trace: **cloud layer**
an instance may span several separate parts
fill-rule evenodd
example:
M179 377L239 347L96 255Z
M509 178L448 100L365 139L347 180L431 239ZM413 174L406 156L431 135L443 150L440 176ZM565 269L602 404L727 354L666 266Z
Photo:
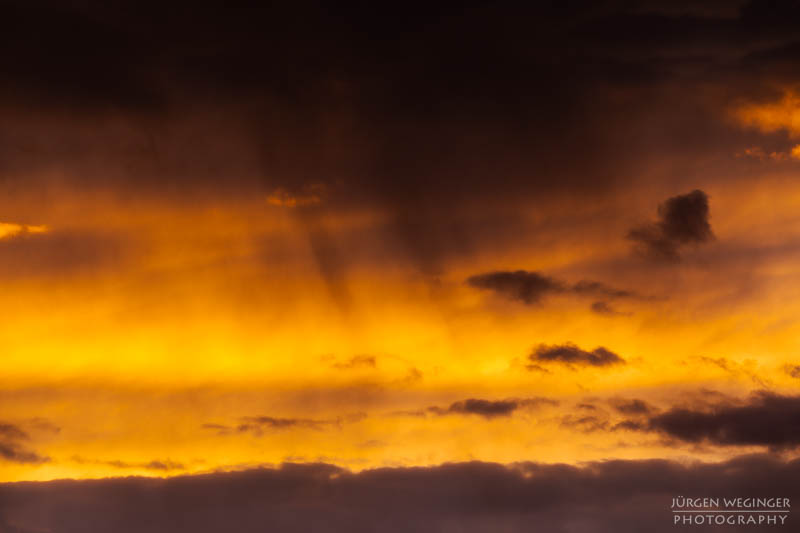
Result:
M800 475L800 463L761 456L746 456L717 464L679 463L662 460L597 462L580 467L557 464L521 463L509 466L477 462L413 468L387 468L354 473L326 464L285 464L281 468L163 479L130 478L95 481L59 481L0 485L0 531L22 533L46 530L56 532L163 532L190 531L197 533L224 531L250 532L263 531L265 526L283 532L334 531L365 532L436 532L455 530L467 533L522 532L538 529L556 533L635 533L645 527L654 533L675 531L670 507L673 497L763 497L800 498L796 481ZM751 531L745 527L726 527L725 531Z

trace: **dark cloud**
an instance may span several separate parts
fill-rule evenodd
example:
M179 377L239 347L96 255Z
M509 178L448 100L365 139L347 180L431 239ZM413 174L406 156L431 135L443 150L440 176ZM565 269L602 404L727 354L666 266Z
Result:
M734 99L765 96L765 81L791 74L791 35L783 18L763 15L773 10L752 1L745 10L656 5L652 2L572 2L562 5L472 3L440 8L411 2L383 10L336 6L325 2L248 3L235 10L178 1L169 8L150 2L65 2L11 0L4 5L0 33L0 105L5 112L0 131L0 173L10 190L48 190L53 172L66 190L110 190L127 199L154 192L161 200L220 202L227 198L315 197L302 192L318 186L329 192L313 207L324 216L360 209L383 215L382 226L348 247L337 232L313 223L305 228L312 255L334 301L346 312L351 300L346 281L354 254L368 251L387 262L403 259L430 277L446 270L447 262L495 247L536 247L559 239L547 221L563 196L596 203L633 180L657 179L641 171L655 158L674 160L672 175L696 167L695 158L736 152L744 134L719 119ZM580 206L557 213L571 222L585 216ZM744 58L773 49L774 64ZM539 211L543 216L535 223L527 214ZM534 288L527 297L535 301L540 293Z
M298 428L321 429L330 423L329 421L299 418L278 418L267 416L258 416L254 417L243 417L240 424L235 428L239 432L254 432L259 434L266 429L283 429Z
M40 463L49 461L48 457L42 456L29 448L30 435L18 425L8 423L0 422L0 460L19 463Z
M533 398L512 398L501 400L469 399L455 402L445 409L438 407L429 407L427 411L440 415L463 414L471 414L481 416L488 419L498 417L509 416L518 411L524 409L537 409L547 406L557 406L560 402L549 398L535 397Z
M431 406L423 410L401 411L392 414L403 416L416 416L423 417L429 414L440 416L453 415L477 415L489 419L510 416L520 409L536 409L546 405L553 406L559 405L559 401L548 398L534 397L532 398L511 398L499 400L492 400L471 398L454 402L447 407Z
M785 396L769 392L759 392L745 401L715 396L713 402L700 402L697 406L673 407L660 413L649 406L630 403L616 404L617 410L626 415L642 415L637 418L625 420L616 424L613 429L661 433L676 443L707 444L722 446L764 446L776 450L797 448L800 444L800 396ZM618 407L625 404L623 410Z
M786 365L785 370L786 373L790 376L794 378L800 379L800 365Z
M494 291L509 299L521 301L526 304L535 304L540 302L545 295L566 291L566 287L563 283L536 272L530 272L522 270L516 271L498 271L472 276L467 279L467 284L475 288Z
M333 423L331 421L299 418L279 418L267 416L258 416L256 417L242 417L237 425L231 426L213 423L207 423L200 426L204 429L216 431L218 435L228 435L238 433L250 433L256 436L263 436L266 431L276 431L294 429L308 429L321 430Z
M450 413L467 414L474 414L489 418L504 416L510 416L520 405L519 401L511 400L507 400L493 401L481 399L468 399L451 404L447 411Z
M620 364L625 364L625 360L615 353L603 347L598 347L590 351L584 350L571 343L567 343L562 345L546 345L542 344L536 347L528 357L532 366L537 366L541 363L545 364L552 363L564 364L570 366L589 366L602 367Z
M534 271L516 270L518 271L496 271L472 276L467 279L467 284L472 287L495 292L508 299L520 301L529 305L540 303L543 298L551 294L572 294L580 296L601 297L609 299L634 298L638 299L642 297L636 292L612 287L602 282L590 280L582 280L571 286L565 282ZM603 302L598 302L598 306L607 305Z
M663 410L640 399L611 398L608 403L617 413L624 415L622 419L602 413L589 416L569 414L562 417L562 425L582 431L623 431L657 433L665 438L663 444L671 446L692 445L736 446L763 446L775 451L797 448L800 444L800 397L783 395L762 391L742 400L712 391L701 390L699 395L686 406L679 405Z
M0 98L11 107L133 116L132 126L150 134L154 146L166 140L177 111L224 107L242 119L241 129L251 140L264 176L288 189L322 179L332 183L341 179L391 203L424 206L423 191L440 201L446 192L458 195L505 190L532 192L578 185L583 189L613 181L607 160L647 146L654 133L617 119L615 129L602 122L620 108L652 116L652 86L679 79L692 90L687 76L701 63L709 80L721 85L730 79L716 67L720 59L786 44L785 22L761 15L771 9L748 7L736 18L710 11L673 14L642 9L652 2L609 3L571 2L566 6L473 4L437 9L418 3L396 5L389 15L374 9L340 7L317 2L250 4L235 10L177 2L171 10L150 2L76 3L9 1L3 11ZM395 209L399 231L407 231L408 245L421 236L420 253L448 238L435 213L438 201L419 211L418 226L408 209ZM637 146L608 155L606 149L622 138ZM92 151L117 148L107 145L81 148ZM214 154L202 153L196 157L218 161ZM451 176L438 171L450 168L461 171ZM583 158L569 157L579 145ZM689 134L698 121L682 125ZM353 162L354 153L362 153L363 161ZM594 170L580 178L578 170Z
M699 409L676 407L650 418L648 424L648 430L657 431L684 442L693 443L707 443L725 446L767 446L771 448L794 448L800 445L800 396L784 396L772 393L764 392L755 395L747 402L742 404L730 403L720 403L709 409Z
M182 470L186 467L180 463L167 460L167 461L154 460L146 463L143 463L143 467L150 470L160 470L164 471L175 470Z
M266 416L249 416L240 418L238 424L232 426L214 423L203 423L200 428L216 431L218 435L242 434L247 433L260 437L267 432L297 429L308 429L320 431L325 429L338 428L343 424L357 422L366 417L366 413L354 413L330 419L289 418Z
M326 464L286 464L279 468L159 479L133 478L61 482L0 484L0 523L9 531L65 531L133 533L145 530L154 533L185 531L200 533L221 531L260 532L266 527L286 533L316 531L364 533L377 531L392 533L412 531L427 533L456 530L468 533L547 531L552 532L635 533L645 527L654 533L675 532L670 507L673 497L763 497L800 498L796 481L800 476L800 461L781 461L770 456L746 456L718 463L687 463L662 460L625 461L618 460L590 463L579 467L560 464L520 463L512 466L475 462L411 468L385 468L354 473ZM753 526L725 526L725 531L753 531Z
M0 423L0 436L7 439L20 440L25 440L29 438L28 434L16 425L5 423Z
M677 260L682 249L688 245L705 243L712 239L713 235L709 221L709 208L708 197L702 190L695 190L687 194L672 197L658 207L658 222L637 227L628 232L628 238L637 243L639 252L653 258L667 260Z

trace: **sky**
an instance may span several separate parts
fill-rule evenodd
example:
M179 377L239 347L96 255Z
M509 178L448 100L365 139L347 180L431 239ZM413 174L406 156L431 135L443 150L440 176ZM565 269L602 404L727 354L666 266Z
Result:
M0 532L157 531L255 530L266 522L284 531L397 531L404 515L414 531L528 531L533 517L556 532L631 531L638 516L667 529L670 497L726 490L767 491L766 478L791 497L800 455L800 269L800 75L798 71L800 4L790 1L661 1L397 3L188 3L5 0L0 7ZM87 512L98 516L93 530L79 520ZM197 510L197 498L214 498L214 506Z

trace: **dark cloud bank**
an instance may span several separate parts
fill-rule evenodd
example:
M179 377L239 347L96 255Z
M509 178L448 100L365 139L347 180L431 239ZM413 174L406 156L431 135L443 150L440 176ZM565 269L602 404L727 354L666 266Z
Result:
M390 243L425 273L441 273L448 259L494 245L520 245L521 230L533 233L529 242L559 238L522 220L509 207L537 210L564 196L595 202L641 179L652 158L670 158L683 181L696 183L696 156L728 155L752 144L752 135L719 119L733 102L777 99L776 84L797 82L796 8L792 2L757 1L699 9L667 2L464 3L457 6L415 2L342 5L334 2L243 2L235 7L193 2L72 2L8 0L0 13L0 173L13 190L49 190L48 172L56 168L66 184L82 190L109 189L126 198L145 193L184 200L264 197L282 191L298 199L320 189L320 210L366 207L386 213L387 223L371 238ZM707 234L675 223L686 210L668 202L660 221L634 230L631 237L649 252L669 257ZM313 228L308 234L325 276L341 279L349 249ZM542 286L535 285L521 297L535 302Z
M546 531L553 533L592 533L675 532L669 507L674 496L746 497L751 496L800 498L800 460L784 462L769 456L745 456L719 464L680 464L663 460L598 462L579 467L557 464L520 463L512 466L475 462L428 467L367 470L357 474L326 464L286 464L279 468L161 479L135 478L81 481L30 482L0 485L0 533L31 533L38 530L56 533L205 532L235 531L239 533L271 531L290 532L447 532L478 533ZM752 531L758 527L726 526L723 531ZM790 515L785 527L788 532L796 518Z

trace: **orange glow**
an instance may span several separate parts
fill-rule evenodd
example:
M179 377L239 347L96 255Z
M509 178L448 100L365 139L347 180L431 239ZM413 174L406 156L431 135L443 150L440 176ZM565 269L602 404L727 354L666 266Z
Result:
M743 125L756 128L764 132L785 131L792 137L800 136L800 95L791 90L787 90L779 101L775 102L742 105L734 111L734 116Z
M739 395L766 387L790 391L796 382L785 370L795 357L800 326L790 318L800 313L800 285L792 280L794 258L779 254L759 268L774 281L750 295L708 285L708 272L688 266L661 286L645 274L604 272L603 264L631 254L627 242L598 246L566 234L556 254L523 247L508 250L501 264L481 254L457 260L435 283L413 274L412 267L399 262L388 268L374 258L350 262L335 280L325 279L307 239L307 223L254 203L246 207L206 209L136 206L136 215L118 203L90 211L74 196L71 209L39 213L50 228L70 227L79 236L91 229L123 235L127 252L96 270L70 272L68 277L44 271L4 284L4 305L9 311L0 325L4 366L0 419L19 425L31 438L21 444L49 461L1 464L2 480L75 478L136 474L162 476L279 463L286 460L331 462L355 469L385 465L416 465L475 459L509 463L534 457L541 461L570 462L607 458L679 457L685 450L666 447L650 434L590 430L574 423L575 407L588 399L603 406L603 419L609 427L621 419L606 401L634 396L665 408L702 387ZM593 276L643 296L614 303L623 318L593 313L585 297L554 294L541 306L512 302L465 285L467 276L511 264L539 270L571 283ZM743 186L712 189L715 232L770 246L770 228L788 223L800 207L800 188L776 176L773 186L783 188L768 212L754 218L764 200ZM526 360L534 346L569 342L588 350L602 345L625 358L625 365L600 369L552 367L550 373L528 370ZM471 414L431 414L465 398L507 399L545 397L556 402L494 418ZM317 220L334 240L385 217L377 212L351 213ZM259 417L306 422L240 430L244 420ZM7 232L44 231L45 226L6 225ZM732 451L708 449L705 459L729 457ZM732 262L718 275L741 276ZM60 430L50 430L34 422L43 418ZM280 264L262 259L279 252ZM602 230L622 234L625 227ZM596 274L580 269L587 263Z

